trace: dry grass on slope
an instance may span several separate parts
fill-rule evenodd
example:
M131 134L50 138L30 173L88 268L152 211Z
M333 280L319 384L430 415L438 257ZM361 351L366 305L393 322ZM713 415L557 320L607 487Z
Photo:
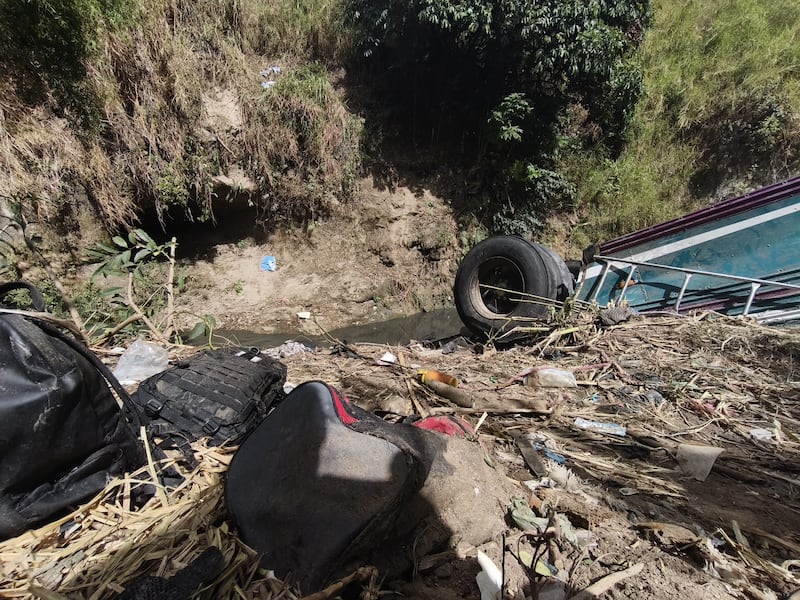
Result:
M86 78L83 85L98 117L89 127L80 124L51 97L46 104L25 105L8 85L0 94L3 109L0 133L0 193L29 205L35 197L45 220L66 210L82 189L108 229L129 228L146 212L196 221L210 220L232 200L243 197L259 211L263 221L295 218L306 221L329 210L352 193L358 162L359 121L348 113L330 83L326 69L304 67L322 52L335 52L343 33L321 23L336 11L337 3L322 3L299 20L303 3L291 3L296 9L257 2L166 2L162 0L142 0L130 21L99 31L92 55L85 59ZM281 18L316 35L313 48L298 34L285 40L276 38ZM219 122L211 106L224 98L233 104L232 110L246 119ZM274 64L283 66L274 89L263 90L261 70Z

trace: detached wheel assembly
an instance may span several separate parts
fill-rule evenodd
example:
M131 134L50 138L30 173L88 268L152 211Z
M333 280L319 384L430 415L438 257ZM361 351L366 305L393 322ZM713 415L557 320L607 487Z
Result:
M503 341L511 342L526 337L527 333L511 331L518 326L525 326L525 322L534 319L546 319L549 315L549 303L566 299L573 292L573 279L564 261L550 249L517 236L498 236L484 240L471 249L460 264L455 280L454 297L457 310L462 321L473 332L484 337L495 336Z

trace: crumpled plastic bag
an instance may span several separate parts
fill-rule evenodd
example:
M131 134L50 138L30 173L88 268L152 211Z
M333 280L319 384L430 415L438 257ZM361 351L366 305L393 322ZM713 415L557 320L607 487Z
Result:
M130 345L121 356L113 373L122 385L133 385L167 369L169 365L168 351L157 344L146 342L139 338Z

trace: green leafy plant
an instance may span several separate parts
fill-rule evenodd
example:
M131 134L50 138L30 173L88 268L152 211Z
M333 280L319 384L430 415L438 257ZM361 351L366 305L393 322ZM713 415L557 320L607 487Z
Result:
M444 0L351 0L349 5L356 30L362 68L388 108L390 120L403 122L402 134L418 144L429 138L453 154L456 148L477 165L491 210L485 210L490 228L495 229L489 216L498 210L526 221L519 226L525 229L558 206L569 186L559 169L557 160L570 106L581 106L598 134L584 143L609 146L616 153L642 90L642 71L636 54L650 19L649 0L548 0L533 2L522 0Z
M532 103L521 93L512 93L505 97L496 108L490 112L488 123L496 140L500 142L521 142L523 137L525 121L533 111Z
M569 234L577 248L671 218L708 204L712 200L744 192L798 174L800 150L800 80L795 76L800 59L800 3L735 0L728 2L693 3L680 0L652 0L654 20L645 37L638 57L643 77L642 93L619 153L593 151L572 141L587 131L583 117L573 119L570 139L557 158L558 168L576 185L576 226Z
M183 336L178 337L178 342L195 340L201 338L206 339L209 347L213 348L213 340L214 330L217 325L216 319L211 315L200 315L198 321L190 331ZM198 317L198 315L193 316Z
M100 263L93 276L124 276L127 282L125 293L121 298L125 304L132 312L130 317L105 334L104 338L112 335L129 324L138 320L142 321L156 340L162 343L167 343L170 337L176 334L174 299L176 237L163 244L157 243L151 236L141 229L132 230L126 237L117 235L112 238L112 244L98 243L87 253L91 262ZM148 308L153 304L153 296L146 300L146 304L140 304L136 297L136 286L141 284L147 268L157 261L166 261L167 271L162 288L164 297L165 313L162 320L165 324L161 328L150 318L154 316Z
M37 198L27 195L0 198L5 204L8 209L8 214L0 216L0 222L4 222L0 231L0 270L18 275L16 265L12 260L21 253L15 246L15 239L22 242L28 253L33 256L58 292L75 326L81 335L85 335L85 324L70 295L41 249L43 238L36 230L38 224L27 217L26 207L37 202Z

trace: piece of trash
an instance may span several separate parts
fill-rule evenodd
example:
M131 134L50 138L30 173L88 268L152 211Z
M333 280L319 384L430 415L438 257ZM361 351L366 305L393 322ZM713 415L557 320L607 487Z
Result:
M602 323L607 326L611 326L628 320L637 313L635 311L627 306L619 305L621 306L613 306L600 311L600 319Z
M458 388L459 382L456 377L434 370L427 370L423 369L416 373L415 378L440 396L447 399L461 407L470 408L474 407L474 398L468 393Z
M266 90L271 88L277 83L274 81L266 81L261 83L261 87Z
M477 555L477 559L482 571L477 574L476 581L481 594L481 600L498 600L500 596L502 584L502 575L499 569L489 557L478 549Z
M272 358L278 359L290 357L295 355L313 351L314 349L300 342L289 340L279 346L264 350L262 353Z
M413 426L418 428L441 433L450 437L469 438L474 438L476 432L469 423L457 417L450 415L444 415L442 416L431 416L412 423Z
M511 518L518 527L525 531L535 531L544 532L549 523L549 517L537 517L526 500L515 496L511 500L512 505L510 511Z
M276 260L274 256L264 256L261 261L260 268L264 271L276 271Z
M718 456L722 453L723 449L718 447L702 445L688 444L679 444L676 455L676 459L681 470L684 474L700 481L705 481L709 474Z
M619 493L624 496L630 496L639 494L639 491L633 488L627 487L623 487L619 489Z
M386 365L391 365L397 363L397 357L393 354L389 352L385 352L379 360L379 364Z
M296 313L298 318L303 320L307 320L311 318L311 313L308 311L301 311L297 313Z
M589 398L590 401L595 404L600 403L602 399L600 394L598 393L593 393Z
M759 441L769 441L773 439L774 435L772 431L764 428L752 428L749 432L749 436L753 439Z
M169 365L168 352L162 347L153 343L145 342L139 337L122 354L113 373L122 385L133 385L167 369Z
M551 487L557 486L569 491L577 491L581 489L582 485L580 480L568 467L556 464L554 464L550 469L549 474L548 474L551 481Z
M573 373L562 369L548 368L536 369L535 378L526 377L524 382L528 385L537 385L543 387L566 387L573 388L577 387L577 382Z
M516 444L525 462L533 474L540 478L547 476L548 472L547 467L542 462L535 448L537 444L532 445L530 441L523 437L521 436L515 438Z
M422 383L428 383L432 381L437 381L454 387L458 387L459 382L457 378L439 371L433 370L419 370L416 375L416 378Z
M241 357L245 357L245 359L255 363L261 362L263 359L260 355L261 352L259 348L255 347L252 347L246 350L241 350L234 353L235 356Z
M442 354L451 354L457 351L458 347L458 341L453 340L448 342L441 347Z
M283 390L285 394L289 394L297 385L292 383L286 382L283 386Z
M566 462L566 458L562 455L552 450L541 443L534 443L533 446L535 450L544 454L546 458L550 459L560 465L564 465Z
M560 536L575 547L579 547L579 542L572 524L566 516L560 513L556 513L556 522L560 530ZM558 572L557 568L555 572Z
M575 421L575 425L583 429L600 432L622 437L626 437L626 427L612 422L602 422L589 420L579 417Z

